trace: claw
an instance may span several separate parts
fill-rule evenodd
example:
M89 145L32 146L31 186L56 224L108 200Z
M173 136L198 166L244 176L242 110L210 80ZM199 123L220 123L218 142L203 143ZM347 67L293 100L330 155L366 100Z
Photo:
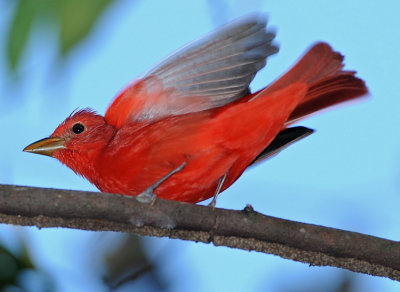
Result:
M153 192L153 190L156 188L153 188L153 184L152 186L148 188L137 196L137 200L142 203L150 203L156 200L156 196Z

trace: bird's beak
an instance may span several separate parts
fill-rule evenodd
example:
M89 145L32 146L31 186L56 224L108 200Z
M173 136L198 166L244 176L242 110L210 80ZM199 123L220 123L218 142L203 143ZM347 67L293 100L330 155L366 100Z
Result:
M55 150L64 149L66 148L64 144L65 140L63 138L53 137L48 137L50 138L45 138L35 142L29 145L22 150L25 152L29 152L48 156L53 157L53 154Z

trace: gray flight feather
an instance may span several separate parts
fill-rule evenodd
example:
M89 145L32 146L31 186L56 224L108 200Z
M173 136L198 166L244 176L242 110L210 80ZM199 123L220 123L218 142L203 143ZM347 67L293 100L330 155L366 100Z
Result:
M265 66L267 57L277 52L278 48L272 44L275 34L266 30L266 22L265 17L258 15L251 15L228 24L206 36L187 45L170 55L163 61L142 75L140 78L151 84L153 76L162 81L164 90L173 89L175 93L170 96L168 101L163 101L169 106L162 105L152 107L150 116L162 117L200 111L221 106L240 98L249 92L249 85L258 71ZM191 97L190 105L183 101L184 97ZM140 120L145 117L146 113L135 117ZM170 112L164 112L166 108Z

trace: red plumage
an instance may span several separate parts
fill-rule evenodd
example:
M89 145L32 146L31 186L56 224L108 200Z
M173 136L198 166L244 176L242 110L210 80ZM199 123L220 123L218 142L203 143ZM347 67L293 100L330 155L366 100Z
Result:
M113 102L103 117L89 110L78 111L64 121L50 137L61 140L62 145L50 154L97 186L103 192L137 195L184 163L184 168L170 177L153 191L158 197L177 201L198 202L213 196L221 179L225 176L221 191L230 186L274 139L288 125L312 113L332 105L359 97L367 93L366 85L350 71L343 71L342 56L325 43L315 44L294 67L271 85L253 94L249 93L248 86L257 71L265 65L266 58L278 50L271 44L274 35L265 30L265 20L248 18L227 26L179 51L127 87Z

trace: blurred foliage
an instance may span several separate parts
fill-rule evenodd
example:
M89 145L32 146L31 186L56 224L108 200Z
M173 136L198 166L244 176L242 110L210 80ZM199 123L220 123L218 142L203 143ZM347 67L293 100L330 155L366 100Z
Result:
M324 280L323 277L319 278L316 278L311 281L310 280L306 283L299 284L294 281L282 282L282 288L279 289L279 291L284 292L322 292L320 291L329 292L354 292L358 291L355 284L357 280L355 274L349 271L340 271L340 275L339 279L331 280Z
M160 266L159 258L155 261L150 260L143 247L145 240L137 235L129 234L121 234L120 237L116 238L116 241L120 241L117 248L105 254L104 259L107 273L103 276L103 280L110 289L115 290L122 286L130 284L133 290L135 284L139 281L146 287L146 291L164 291L168 290L163 280L159 275L158 271Z
M0 289L3 290L9 286L18 286L18 282L17 280L19 272L26 269L30 269L34 268L26 248L23 248L22 252L15 256L13 253L3 246L0 246Z
M27 283L27 274L31 272L30 279L35 278L36 285L41 287L40 291L52 291L54 287L52 279L46 274L39 270L32 261L25 243L21 239L19 252L14 253L5 247L0 245L0 291L32 291L26 287Z
M37 0L15 0L16 4L14 16L10 20L8 35L6 42L7 49L6 51L8 63L8 68L13 74L17 70L23 53L26 48L30 35L35 25L42 24L43 20L50 21L53 26L57 29L59 53L60 58L64 58L71 50L75 46L89 34L98 18L105 9L113 0Z

